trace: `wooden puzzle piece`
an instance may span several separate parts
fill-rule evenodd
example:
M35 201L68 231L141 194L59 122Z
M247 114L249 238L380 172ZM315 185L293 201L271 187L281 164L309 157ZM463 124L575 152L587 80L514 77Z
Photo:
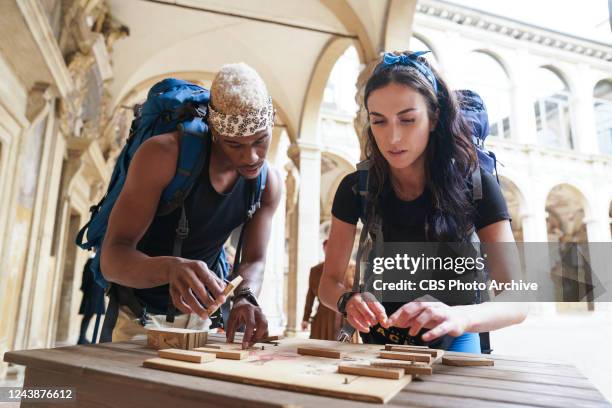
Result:
M237 276L237 277L227 284L223 292L224 297L229 297L240 284L241 283L243 279L241 276ZM213 314L221 305L221 303L216 303L212 305L206 310L207 315L209 316Z
M338 366L338 373L354 375L361 376L381 378L392 379L397 380L403 377L405 373L403 369L399 368L390 368L376 367L368 365L362 364L350 364L342 365L342 364Z
M221 349L203 347L199 347L194 349L194 351L197 351L214 354L217 358L222 359L241 360L246 359L249 355L249 350L230 350L221 348Z
M406 374L415 375L432 375L432 367L424 363L420 363L409 361L397 361L381 359L382 360L374 360L369 363L375 367L386 367L399 368L404 369Z
M207 339L207 332L202 330L198 330L175 328L147 328L147 346L158 350L171 348L187 350L192 349L206 343Z
M198 352L197 351L177 349L164 349L158 351L158 357L165 358L175 360L191 362L198 363L203 363L213 361L217 358L214 354Z
M297 347L297 353L301 355L315 356L328 358L339 359L343 358L345 356L342 352L329 349L316 348L302 347Z
M399 360L410 361L423 362L428 364L432 364L432 358L430 355L417 353L405 352L385 351L381 351L379 355L380 358L387 359Z

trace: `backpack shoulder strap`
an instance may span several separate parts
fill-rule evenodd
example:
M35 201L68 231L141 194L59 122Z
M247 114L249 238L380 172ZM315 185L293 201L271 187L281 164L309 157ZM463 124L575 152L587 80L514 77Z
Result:
M472 189L472 196L474 202L483 199L483 192L481 170L480 165L477 164L476 169L471 173Z
M367 208L367 200L369 192L369 175L370 163L369 158L358 163L356 167L357 169L357 189L356 193L358 193L360 199L361 209L361 213L360 215L362 223L365 225L367 216L366 212Z
M163 191L158 212L158 215L164 215L170 213L181 205L190 192L205 165L207 159L210 146L208 134L208 126L200 117L180 123L178 128L181 133L179 159L178 157L176 172L174 177L168 186Z

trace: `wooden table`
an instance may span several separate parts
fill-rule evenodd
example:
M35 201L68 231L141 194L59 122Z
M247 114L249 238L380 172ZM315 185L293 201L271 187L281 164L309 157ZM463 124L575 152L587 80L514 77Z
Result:
M196 377L153 370L141 366L145 359L156 355L156 351L146 348L144 341L126 342L9 352L4 355L4 361L26 366L24 387L75 387L78 401L63 404L68 407L162 407L166 408L211 407L333 407L471 407L510 407L527 406L550 407L611 407L609 403L577 369L570 365L531 359L494 355L495 367L457 367L434 365L434 374L412 382L386 405L363 403ZM42 406L34 403L22 403L22 406Z

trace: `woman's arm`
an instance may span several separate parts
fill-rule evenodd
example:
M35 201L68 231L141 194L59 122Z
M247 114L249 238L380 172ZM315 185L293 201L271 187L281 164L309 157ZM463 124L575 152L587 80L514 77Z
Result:
M332 215L332 222L327 247L323 273L319 287L319 298L322 303L333 310L338 311L337 303L341 295L352 289L344 286L346 272L354 241L356 229L355 225L342 221ZM363 332L369 332L370 327L383 322L387 319L383 306L371 296L366 302L359 293L352 296L346 305L347 320L356 329Z
M340 220L332 215L332 222L329 235L323 272L320 282L318 294L321 302L330 309L337 311L337 302L341 295L351 289L344 286L345 277L354 241L356 229L355 225Z

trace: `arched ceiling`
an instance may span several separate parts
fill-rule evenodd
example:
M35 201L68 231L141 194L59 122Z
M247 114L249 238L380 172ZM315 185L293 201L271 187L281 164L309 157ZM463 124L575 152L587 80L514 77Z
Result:
M112 56L114 75L111 91L114 106L136 86L152 78L185 71L216 73L222 64L243 61L255 68L265 81L276 105L282 107L289 129L299 129L304 102L321 55L332 39L346 39L354 43L358 49L379 51L383 29L386 25L386 12L390 0L312 0L261 0L255 1L233 0L107 0L113 18L130 29L130 36L115 43Z

